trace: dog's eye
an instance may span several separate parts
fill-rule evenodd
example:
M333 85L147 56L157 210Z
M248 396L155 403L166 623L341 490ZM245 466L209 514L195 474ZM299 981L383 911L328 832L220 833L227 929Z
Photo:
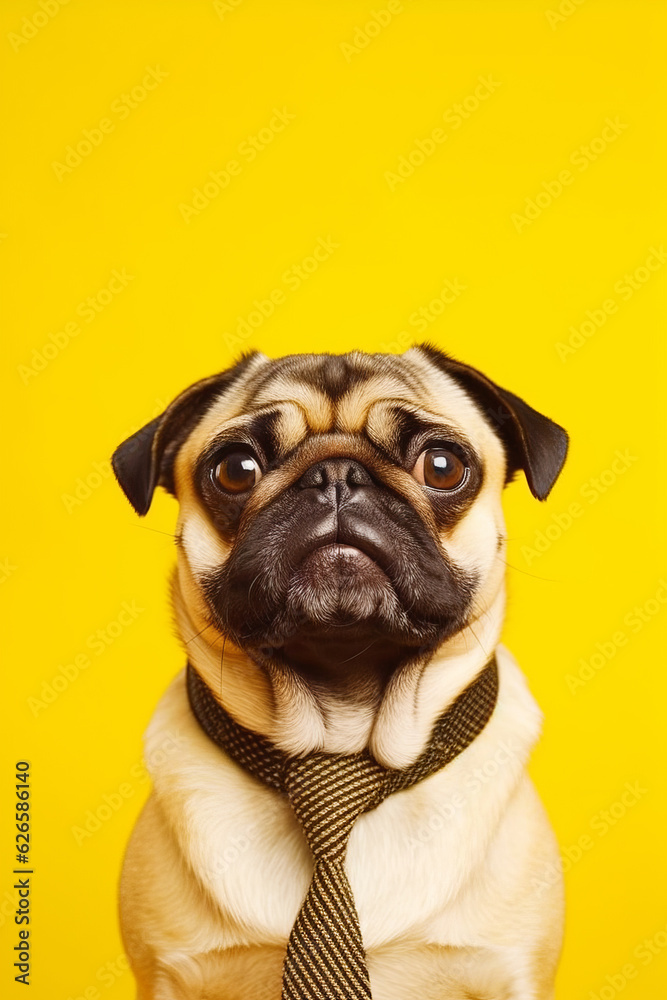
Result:
M229 452L218 462L213 471L213 477L216 483L225 491L231 493L241 493L251 489L261 479L261 470L258 462L254 455L247 451L238 450Z
M460 457L452 451L445 448L430 448L423 452L419 457L412 473L421 484L433 489L450 491L459 488L467 479L469 470Z

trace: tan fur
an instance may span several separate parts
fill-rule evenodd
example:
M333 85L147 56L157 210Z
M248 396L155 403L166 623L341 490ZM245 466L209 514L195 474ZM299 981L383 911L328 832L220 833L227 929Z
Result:
M307 751L352 752L367 747L385 766L402 768L416 759L424 747L435 720L477 674L495 649L500 670L500 699L490 722L478 738L446 768L359 818L350 840L347 863L368 955L374 1000L550 1000L561 938L562 886L558 880L544 887L542 873L559 868L557 846L524 767L539 733L540 714L512 657L499 643L504 613L504 525L500 499L505 480L505 453L493 429L459 385L414 350L403 356L404 376L389 370L344 394L335 404L313 387L299 384L287 371L256 392L254 386L268 362L259 355L241 382L215 402L181 447L174 468L179 503L179 565L172 584L176 622L189 658L223 706L242 724L263 733L290 754ZM192 469L203 448L251 409L280 408L279 432L288 450L302 444L294 458L261 479L243 516L251 518L320 456L364 454L360 430L379 443L392 437L388 406L391 399L462 431L486 463L484 483L472 507L438 542L457 563L478 570L480 581L469 626L443 644L428 664L393 676L378 701L341 699L335 692L314 695L305 682L265 673L210 625L199 583L202 574L225 561L230 550L216 532L192 484ZM287 801L249 776L208 740L189 711L183 675L178 676L161 701L146 734L146 756L154 787L128 848L121 884L122 935L139 985L138 997L153 1000L278 1000L285 943L310 881L313 861ZM415 507L433 532L435 523L421 487L406 472L373 458L381 475ZM178 754L157 754L166 733L179 744Z

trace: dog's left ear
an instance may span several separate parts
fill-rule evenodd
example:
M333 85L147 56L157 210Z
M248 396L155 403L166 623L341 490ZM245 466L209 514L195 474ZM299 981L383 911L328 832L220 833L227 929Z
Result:
M417 349L437 367L456 380L481 409L503 441L507 455L507 482L518 469L523 469L532 494L542 501L547 497L563 467L568 449L568 435L563 428L535 410L514 394L500 387L478 370L454 359L429 344L422 344Z
M257 351L245 355L231 368L216 375L198 381L185 390L169 405L165 411L127 439L117 448L112 457L112 466L120 486L137 513L143 516L149 511L155 489L159 484L174 494L173 465L177 451L214 400L241 377L254 360L260 356Z

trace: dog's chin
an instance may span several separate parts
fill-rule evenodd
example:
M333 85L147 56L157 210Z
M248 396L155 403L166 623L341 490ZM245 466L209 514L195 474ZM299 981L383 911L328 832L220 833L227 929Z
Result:
M402 618L398 599L388 576L374 560L353 545L330 544L314 549L298 566L290 583L286 605L287 616L281 632L273 637L270 648L263 647L262 652L273 660L293 668L310 679L366 668L380 668L383 675L390 674L404 657L403 645L394 634L397 621Z
M271 660L294 668L305 674L321 671L336 673L339 666L345 671L365 667L381 668L382 674L390 674L399 665L433 642L431 625L426 629L413 622L400 601L388 574L375 560L355 546L334 543L315 548L297 566L289 583L281 615L274 625L248 639L244 645L253 658L263 661Z

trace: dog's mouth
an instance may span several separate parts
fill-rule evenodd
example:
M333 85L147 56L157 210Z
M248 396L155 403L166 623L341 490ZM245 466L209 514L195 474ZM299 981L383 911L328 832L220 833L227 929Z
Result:
M351 532L346 532L346 541L336 540L313 544L300 553L289 583L287 599L294 627L290 631L305 634L337 632L340 639L340 630L367 631L377 626L401 603L394 589L391 573L391 561L385 550L373 539L363 535L357 539Z
M366 581L391 585L391 579L382 563L387 563L388 559L379 560L376 553L369 553L359 545L343 543L337 541L314 547L303 559L297 572L311 575L316 583L321 575L332 572L342 577L358 576Z
M337 542L333 542L313 548L305 555L295 569L289 588L291 608L301 619L301 630L353 627L363 626L367 628L371 622L382 620L385 611L399 603L388 572L373 556L359 546Z
M341 510L336 515L317 519L300 535L291 540L289 551L290 562L296 572L337 571L349 576L356 571L365 575L376 569L375 578L391 585L397 562L391 552L391 540L386 529L381 528L366 517L361 517L358 513Z

